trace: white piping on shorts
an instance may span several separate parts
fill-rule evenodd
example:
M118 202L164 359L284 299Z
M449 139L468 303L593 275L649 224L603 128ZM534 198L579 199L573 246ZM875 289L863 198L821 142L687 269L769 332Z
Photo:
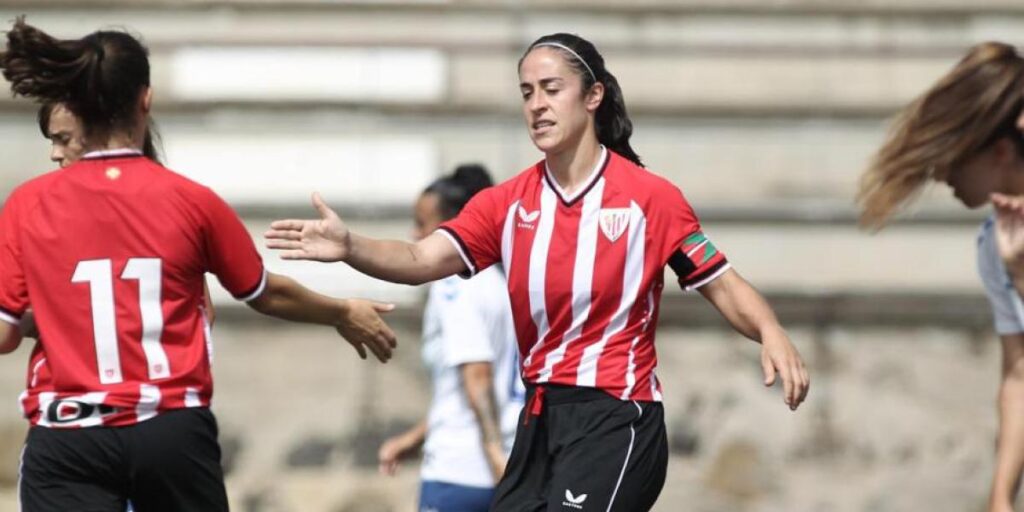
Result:
M610 499L606 512L610 512L614 503L618 491L624 477L624 474L628 465L635 439L635 432L634 428L635 422L642 418L643 411L640 405L635 400L631 402L638 408L638 416L630 425L631 438L624 463L617 482Z
M27 440L24 446L19 457L18 477L17 488L17 498L18 508L19 512L23 511L21 498L22 490L22 484L24 459L24 455L27 448Z

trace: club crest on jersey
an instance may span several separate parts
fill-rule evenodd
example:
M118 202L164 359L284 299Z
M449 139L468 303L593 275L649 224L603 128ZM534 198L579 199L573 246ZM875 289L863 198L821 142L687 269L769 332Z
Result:
M601 209L599 213L599 224L602 232L609 241L614 243L624 233L630 222L630 208L614 208L612 209Z
M521 228L532 229L534 228L534 224L540 216L540 210L536 210L532 212L528 212L524 207L520 206L518 210L519 221L517 225Z

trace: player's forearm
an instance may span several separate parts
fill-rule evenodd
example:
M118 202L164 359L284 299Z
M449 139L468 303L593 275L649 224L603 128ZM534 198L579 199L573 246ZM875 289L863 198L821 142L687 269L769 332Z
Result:
M408 430L402 434L403 444L410 449L417 449L422 446L425 440L428 429L427 424L427 420L423 419Z
M0 320L0 354L4 354L9 353L18 348L22 340L21 330L16 326L4 321Z
M1000 389L998 402L1000 415L996 469L992 489L991 500L992 504L1011 505L1018 491L1020 478L1024 469L1024 371L1018 369L1004 376Z
M468 403L476 418L480 429L482 447L494 474L496 478L502 475L504 463L503 442L500 425L500 416L493 388L493 379L491 363L470 363L461 366L463 386Z
M264 314L291 321L327 325L337 325L343 317L348 304L345 300L332 298L312 291L287 276L269 273L266 288L260 296L247 303L254 309Z
M379 240L351 233L351 251L345 261L355 269L369 276L391 282L413 285L417 285L436 280L451 274L438 267L437 262L426 257L415 243L395 240Z
M762 295L734 271L730 270L714 281L700 289L705 296L719 311L735 330L752 340L760 342L771 333L783 330L774 312Z

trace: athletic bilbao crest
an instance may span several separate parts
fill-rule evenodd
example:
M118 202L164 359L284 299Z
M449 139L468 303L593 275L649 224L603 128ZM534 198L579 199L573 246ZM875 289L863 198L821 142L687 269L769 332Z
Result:
M630 208L617 208L615 209L601 209L599 213L599 224L603 233L609 241L614 243L625 231L629 225L630 217Z

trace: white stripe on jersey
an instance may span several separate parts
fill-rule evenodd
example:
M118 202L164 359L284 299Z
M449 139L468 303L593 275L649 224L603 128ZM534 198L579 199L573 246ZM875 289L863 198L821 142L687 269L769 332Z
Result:
M4 321L15 326L20 326L20 319L10 315L0 310L0 320Z
M259 297L263 293L266 288L268 279L268 272L265 268L262 274L260 283L255 291L244 297L237 299L241 302L249 302Z
M478 270L474 265L468 254L464 251L462 246L456 238L450 233L443 229L438 229L436 232L441 234L449 240L455 248L466 267L469 276L475 275Z
M655 311L653 287L648 291L646 306L647 308L640 335L636 336L631 343L628 357L626 381L626 386L621 396L623 400L629 399L635 386L636 377L635 374L635 348L640 338L646 332Z
M601 339L585 348L577 372L577 385L591 387L596 386L597 363L608 340L626 326L630 311L635 304L640 289L644 265L646 220L641 209L636 203L631 201L630 208L630 223L628 232L626 260L623 275L623 286L619 306L607 327Z
M699 281L684 287L684 290L689 291L698 289L709 283L713 281L719 277L731 268L731 264L727 262L727 263L718 270L711 275Z
M511 266L513 240L515 229L515 214L522 201L515 201L508 210L503 228L502 239L502 261L506 279Z
M38 373L42 365L46 363L46 357L42 357L34 366L33 364L32 373L32 377L30 383L30 387L36 387L38 380Z
M591 304L593 275L595 271L599 212L603 198L603 191L605 180L601 178L590 192L584 197L577 237L577 248L573 274L572 323L559 346L547 354L544 367L540 372L536 382L549 382L554 366L563 360L569 344L580 338L585 321L589 318Z
M161 400L161 393L158 386L146 384L140 384L140 398L136 407L137 421L141 422L155 417Z
M212 327L209 321L208 314L205 306L200 306L199 310L201 314L201 318L203 323L203 331L207 349L208 363L212 368L214 353L212 335Z
M658 390L658 386L656 374L657 366L652 369L650 376L650 382L653 400L660 403L663 399L662 393Z
M537 328L538 336L535 343L524 362L524 367L528 367L531 363L534 354L541 346L550 329L546 307L546 276L548 252L554 228L557 204L556 194L549 187L542 187L540 216L530 256L528 285L529 303L534 324Z
M197 407L201 407L202 405L199 395L198 389L194 387L187 387L185 390L184 401L184 405L188 408Z

